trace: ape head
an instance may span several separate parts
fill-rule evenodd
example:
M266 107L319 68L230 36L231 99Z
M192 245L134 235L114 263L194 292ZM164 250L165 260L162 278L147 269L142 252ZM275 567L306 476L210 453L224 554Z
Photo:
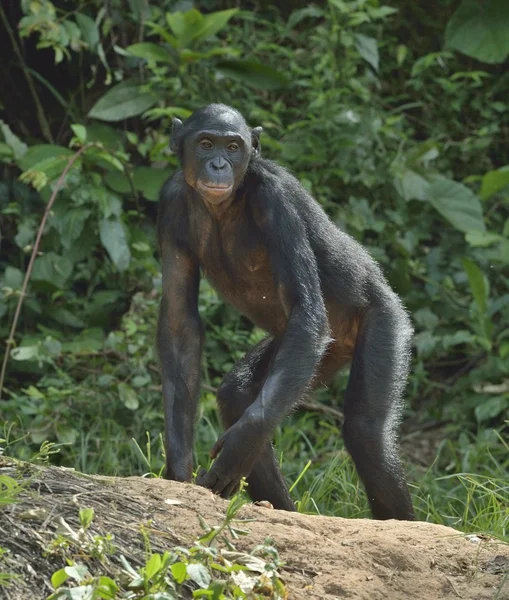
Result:
M259 156L261 148L259 139L263 129L259 126L251 130L241 114L231 107L221 104L209 104L194 112L183 124L179 118L174 118L170 144L170 148L178 154L186 182L204 199L213 204L219 204L232 196L241 184L250 162Z

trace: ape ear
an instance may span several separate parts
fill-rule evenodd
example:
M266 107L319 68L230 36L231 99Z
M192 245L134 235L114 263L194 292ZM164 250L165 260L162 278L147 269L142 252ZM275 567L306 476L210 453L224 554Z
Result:
M263 131L263 128L259 126L260 127L253 128L251 132L253 152L252 156L255 158L259 156L261 152L260 136Z
M181 120L173 116L172 121L172 127L170 137L170 148L173 152L177 152L178 148L178 141L180 129L181 129L183 124Z

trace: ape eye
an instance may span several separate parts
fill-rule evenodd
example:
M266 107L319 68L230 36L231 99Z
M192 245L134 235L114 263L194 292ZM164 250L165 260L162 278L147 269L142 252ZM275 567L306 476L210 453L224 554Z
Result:
M235 152L239 150L239 145L236 143L230 143L227 147L228 151L233 152Z
M212 143L208 140L203 140L200 142L200 146L204 149L209 150L213 147Z

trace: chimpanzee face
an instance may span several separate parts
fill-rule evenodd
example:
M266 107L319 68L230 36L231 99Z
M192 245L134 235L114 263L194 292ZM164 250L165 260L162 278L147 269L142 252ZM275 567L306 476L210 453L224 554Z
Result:
M244 177L250 160L259 154L259 137L261 128L251 131L240 114L232 108L222 105L209 105L195 112L183 125L175 119L172 140L178 150L186 182L198 192L202 198L213 204L218 204L230 198L240 185Z

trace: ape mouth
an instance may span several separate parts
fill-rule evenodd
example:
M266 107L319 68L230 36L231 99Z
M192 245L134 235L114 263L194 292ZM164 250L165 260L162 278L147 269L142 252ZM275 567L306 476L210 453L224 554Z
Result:
M230 193L233 189L233 185L222 185L216 184L210 185L212 184L206 184L200 181L196 184L199 191L207 195L218 196L224 196Z

